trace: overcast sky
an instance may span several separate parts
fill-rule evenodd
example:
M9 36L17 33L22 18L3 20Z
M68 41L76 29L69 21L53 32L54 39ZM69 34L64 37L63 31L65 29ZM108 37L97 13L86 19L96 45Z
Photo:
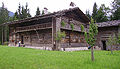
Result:
M19 2L20 4L25 6L26 2L28 3L28 8L30 8L30 12L32 16L34 16L36 11L37 7L39 7L41 11L44 7L47 7L48 9L48 11L52 12L56 11L70 8L69 4L70 4L71 1L75 3L77 7L79 7L85 14L85 11L89 9L91 13L92 11L94 2L96 2L98 6L98 8L101 4L105 4L107 8L108 5L110 8L110 5L113 0L0 0L0 8L2 6L2 2L4 2L6 8L11 11L14 12L18 9Z

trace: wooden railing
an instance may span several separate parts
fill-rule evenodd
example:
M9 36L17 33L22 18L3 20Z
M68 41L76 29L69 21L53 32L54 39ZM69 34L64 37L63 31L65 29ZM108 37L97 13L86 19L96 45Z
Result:
M72 29L70 25L71 24L66 24L63 28L61 25L61 29L72 30ZM81 27L76 25L74 25L74 30L73 28L74 31L78 31L81 32ZM86 28L83 29L87 31L85 32L88 32L88 29Z
M66 24L63 28L61 25L61 29L72 30L72 28L71 28L70 24ZM76 31L81 31L81 30L80 26L74 25L74 29L73 30Z
M52 23L45 23L43 24L37 24L35 25L22 27L18 27L16 28L16 32L20 32L29 31L35 30L42 29L52 28Z

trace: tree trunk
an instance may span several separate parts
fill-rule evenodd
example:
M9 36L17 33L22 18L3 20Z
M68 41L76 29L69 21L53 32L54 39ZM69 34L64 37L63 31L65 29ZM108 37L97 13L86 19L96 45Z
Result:
M93 45L91 48L91 60L94 61L94 56Z
M5 32L4 30L5 34L4 33L5 37L5 39L4 37L6 43L7 41L7 26L5 24Z
M59 39L58 42L57 50L60 51L61 47L61 41Z
M111 47L111 54L113 54L112 48L112 44Z
M2 45L4 45L4 27L2 27Z

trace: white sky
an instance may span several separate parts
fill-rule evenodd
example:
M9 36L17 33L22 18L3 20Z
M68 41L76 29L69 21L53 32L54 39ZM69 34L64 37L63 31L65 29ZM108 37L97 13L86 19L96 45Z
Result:
M4 2L5 6L6 8L7 6L7 9L13 12L15 12L18 8L19 2L20 4L25 6L26 2L28 3L28 7L30 10L31 15L34 16L36 12L37 7L39 7L41 11L44 7L47 7L48 9L48 11L52 12L60 10L67 9L70 7L69 5L71 1L75 3L77 7L79 7L85 14L85 11L89 9L91 13L92 11L94 2L96 2L98 6L98 8L101 4L105 4L107 8L108 5L110 8L110 5L113 0L0 0L0 8L2 6L2 2Z

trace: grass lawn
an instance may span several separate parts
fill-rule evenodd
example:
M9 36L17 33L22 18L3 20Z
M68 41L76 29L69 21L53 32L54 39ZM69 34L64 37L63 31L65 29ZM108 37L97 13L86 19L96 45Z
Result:
M93 63L91 60L90 51L83 51L71 52L55 51L48 51L32 49L19 47L12 47L4 46L0 46L0 69L120 69L120 51L114 51L114 54L112 55L111 56L110 51L95 51L94 53L95 57L95 61Z

